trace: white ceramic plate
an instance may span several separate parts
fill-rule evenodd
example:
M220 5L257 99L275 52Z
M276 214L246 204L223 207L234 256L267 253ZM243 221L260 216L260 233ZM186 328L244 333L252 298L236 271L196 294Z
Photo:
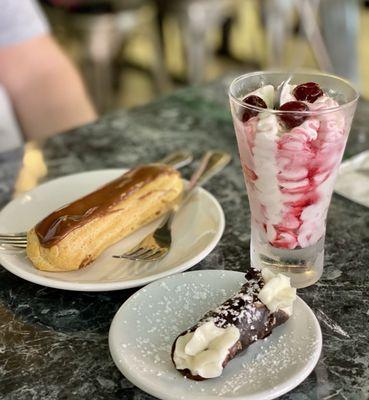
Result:
M172 247L168 255L160 261L148 263L123 260L112 258L113 254L121 254L133 247L159 224L160 220L151 223L108 249L94 262L87 267L77 271L57 273L39 271L34 268L24 252L11 254L0 252L0 262L7 270L20 277L29 281L46 286L63 289L81 291L103 291L116 290L139 286L174 273L183 271L195 265L209 254L219 241L224 229L224 214L217 200L206 190L199 188L176 216L173 222L173 238ZM0 213L0 232L5 233L23 231L27 230L48 214L61 206L82 196L122 174L125 171L112 169L80 173L56 179L43 184L13 200Z
M307 377L316 365L321 351L322 337L319 324L311 309L298 297L295 303L293 316L283 325L275 329L270 336L251 345L249 349L231 361L224 370L221 377L200 382L185 379L173 366L170 357L172 343L178 334L195 324L205 312L220 304L240 289L244 281L244 276L241 272L227 271L207 270L189 272L168 277L152 283L134 294L120 308L114 318L109 333L110 352L115 363L126 378L143 390L160 399L167 400L208 400L215 399L261 400L273 399L293 389Z

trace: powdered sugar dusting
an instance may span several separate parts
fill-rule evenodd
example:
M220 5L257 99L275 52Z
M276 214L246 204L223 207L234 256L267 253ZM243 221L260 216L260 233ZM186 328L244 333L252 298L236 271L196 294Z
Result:
M200 276L198 272L187 273L174 276L138 292L129 300L121 322L120 358L131 375L135 375L137 380L163 385L163 391L175 393L176 398L195 398L204 394L224 398L275 390L274 388L291 376L305 369L306 365L320 349L313 318L305 315L303 302L298 298L295 303L295 313L285 324L274 330L271 336L252 345L228 364L221 377L200 382L185 379L174 367L171 360L171 350L173 342L180 333L197 323L206 312L221 304L238 291L244 282L243 274L235 272L221 271L202 271Z
M222 304L211 311L209 316L205 316L201 321L201 324L212 321L219 327L226 328L246 318L248 324L252 324L253 321L259 317L259 311L255 307L254 301L257 301L257 296L263 284L261 274L254 276L260 279L252 278L248 279L247 285L243 286L242 290L238 292L228 299L226 303Z
M215 291L211 283L186 282L173 287L163 281L158 284L158 296L153 296L144 288L132 296L130 300L134 304L131 308L135 316L135 320L131 322L129 329L136 331L137 335L134 341L122 344L122 351L135 351L134 359L140 366L142 372L147 372L159 376L163 373L172 372L173 368L170 357L172 344L178 334L198 321L202 315L216 304L222 303L231 295L233 291L222 289ZM155 366L159 364L163 370L159 372L154 368L150 368L151 364ZM200 303L200 307L194 307L194 303ZM220 278L224 278L225 274L221 273ZM128 329L125 325L121 329ZM200 272L199 277L203 277Z
M271 386L271 390L281 382L281 377L292 371L307 362L309 358L309 354L313 354L316 348L319 344L312 334L313 327L309 326L305 335L296 337L289 332L285 333L281 333L282 328L275 328L274 337L267 338L256 343L250 347L248 357L244 357L245 361L241 363L241 368L237 370L227 371L224 377L224 383L218 392L219 396L231 393L238 394L247 383L249 392L258 391L265 380L265 375L268 375L269 386Z

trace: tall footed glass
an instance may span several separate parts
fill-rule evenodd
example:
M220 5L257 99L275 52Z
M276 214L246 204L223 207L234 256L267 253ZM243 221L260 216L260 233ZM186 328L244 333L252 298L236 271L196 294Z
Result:
M290 276L294 287L305 287L315 283L323 272L326 219L335 180L342 157L359 95L348 82L336 76L317 73L256 72L244 75L234 80L230 87L229 94L232 114L251 213L251 245L250 252L252 266L267 267Z

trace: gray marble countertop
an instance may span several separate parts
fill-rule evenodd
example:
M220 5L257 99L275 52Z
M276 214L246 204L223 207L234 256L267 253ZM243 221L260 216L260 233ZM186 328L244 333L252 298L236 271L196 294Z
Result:
M0 398L9 400L48 399L127 399L144 400L152 398L125 379L114 365L108 350L108 331L112 318L119 307L134 290L99 293L83 293L63 291L35 285L16 277L0 267ZM217 179L207 183L206 188L216 196L225 211L226 227L223 237L214 251L193 269L230 269L244 272L249 265L250 217L241 170L237 157L236 143L225 95L227 82L223 81L205 87L187 89L137 109L116 112L101 118L98 122L55 137L40 145L47 171L41 181L77 172L105 168L128 167L139 163L153 161L176 149L191 149L197 157L205 150L216 147L230 151L234 156L234 161ZM282 398L286 400L329 399L369 399L369 210L334 194L329 214L324 274L318 284L300 291L300 295L314 310L321 324L324 340L322 356L313 373L300 385ZM0 208L11 199L20 170L28 168L22 164L22 148L0 155ZM346 153L347 156L369 148L369 104L362 102L358 108Z

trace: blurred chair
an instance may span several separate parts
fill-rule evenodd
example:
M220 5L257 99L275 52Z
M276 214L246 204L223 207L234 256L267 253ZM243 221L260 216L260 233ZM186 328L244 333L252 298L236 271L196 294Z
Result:
M359 0L265 0L261 3L266 27L267 46L268 50L267 61L268 68L281 67L285 64L285 47L287 39L293 34L293 18L295 12L299 19L302 33L308 42L315 56L317 63L322 70L339 74L357 83L358 79L358 68L357 45L359 21ZM297 51L294 58L295 60L289 68L293 69L299 67L303 64L304 58L301 51Z
M332 65L324 42L322 36L318 21L318 11L321 0L265 0L262 4L265 23L266 27L267 49L267 64L269 68L280 67L285 66L285 60L286 56L285 52L286 42L293 35L294 15L296 12L300 22L301 32L307 40L313 51L320 68L326 71L332 71ZM294 58L295 60L291 66L292 69L300 66L303 62L303 56L297 52Z
M163 37L163 31L162 22L165 15L173 15L179 24L183 41L185 55L187 68L187 75L189 83L196 84L203 82L207 63L213 55L214 50L210 49L207 43L206 36L207 32L215 27L220 27L236 14L236 9L237 1L231 0L155 0L158 8L159 16L159 25L161 25L162 39Z
M329 54L333 65L334 72L349 79L355 84L359 86L359 62L358 47L360 23L360 10L361 0L320 0L320 15L322 28L322 32L326 45Z
M70 40L76 44L76 52L91 95L99 111L104 112L112 107L116 92L116 88L120 72L117 67L121 65L118 60L127 42L135 35L145 33L153 48L152 76L157 89L160 93L166 88L168 83L162 48L156 23L157 19L154 6L147 0L49 0L48 4L53 3L54 7L47 7L46 11L54 27ZM68 7L61 7L64 1ZM55 3L61 6L55 8Z
M264 0L260 2L262 19L263 19L265 25L266 45L266 62L268 68L280 68L284 66L285 60L285 54L286 40L290 37L292 30L294 12L293 1L295 0Z

